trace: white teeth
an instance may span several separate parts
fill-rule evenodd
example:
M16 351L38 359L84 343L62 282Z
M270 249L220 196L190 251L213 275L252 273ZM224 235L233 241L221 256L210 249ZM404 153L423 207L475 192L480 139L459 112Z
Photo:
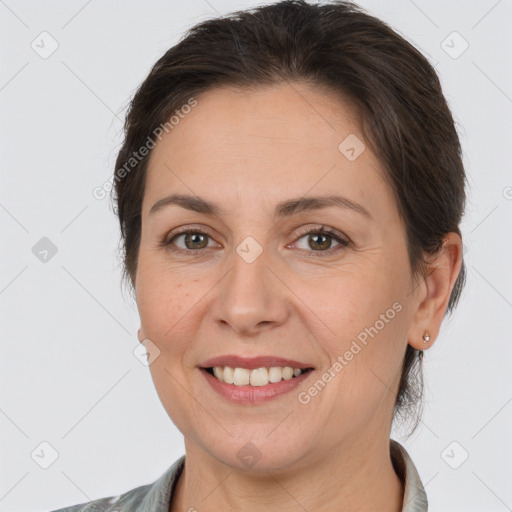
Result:
M285 380L289 380L293 377L294 369L290 367L285 367L282 372L283 376L283 377Z
M233 384L234 380L234 369L229 367L225 367L222 374L223 381L230 384ZM220 371L222 371L222 368L219 368Z
M275 383L281 381L282 379L282 369L279 367L271 367L268 372L269 376L269 380L271 383Z
M243 368L221 367L217 366L213 368L214 375L219 381L240 386L244 385L259 386L264 386L270 383L280 382L282 379L289 380L300 375L303 371L298 368L287 367L281 368L282 367L259 368L250 370Z
M224 372L222 368L220 367L214 367L213 370L215 377L221 381L223 381L223 374Z
M268 372L265 367L251 370L250 375L250 384L253 386L262 386L267 385L269 381L269 377Z
M249 385L250 379L250 371L247 369L240 368L236 368L235 367L234 372L233 384L238 385Z

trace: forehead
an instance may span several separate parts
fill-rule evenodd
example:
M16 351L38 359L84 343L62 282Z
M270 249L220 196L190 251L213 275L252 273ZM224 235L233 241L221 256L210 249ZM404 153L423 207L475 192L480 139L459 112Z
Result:
M263 197L275 202L284 195L293 197L307 194L312 188L317 193L338 191L349 192L359 201L369 201L379 192L388 193L378 161L365 143L359 119L348 102L324 90L314 90L305 83L285 83L255 88L222 87L210 90L196 97L197 103L156 145L151 154L146 181L146 191L143 209L147 213L154 201L160 199L165 193L178 192L207 196L215 192L216 198L225 201L235 197L249 201L259 200ZM354 147L359 156L349 159L346 154L347 144Z

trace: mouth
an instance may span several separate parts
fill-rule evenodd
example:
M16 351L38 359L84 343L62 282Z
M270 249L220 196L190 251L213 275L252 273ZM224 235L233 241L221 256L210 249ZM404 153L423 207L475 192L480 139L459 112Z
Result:
M199 367L200 371L209 387L218 395L232 404L250 406L260 405L269 401L284 397L300 386L315 373L312 367L301 368L285 367L268 367L251 368L215 366L216 367Z
M294 360L271 356L243 357L233 354L216 357L203 362L197 367L212 390L229 402L241 405L254 405L263 403L289 393L300 385L306 380L310 379L310 375L314 374L315 366Z

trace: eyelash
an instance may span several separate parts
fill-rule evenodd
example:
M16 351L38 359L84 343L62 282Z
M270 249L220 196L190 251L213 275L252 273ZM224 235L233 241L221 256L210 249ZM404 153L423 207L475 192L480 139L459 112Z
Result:
M316 257L320 257L329 256L338 251L349 246L350 242L339 235L333 230L322 225L320 228L306 228L302 230L299 230L297 241L305 236L310 234L327 235L340 244L339 246L323 251L317 251L298 249L309 253L314 253ZM195 233L205 235L211 239L213 238L202 230L197 228L190 228L180 232L174 233L171 237L167 237L163 239L159 246L164 247L170 247L175 239L182 235L186 234ZM170 249L177 254L198 255L205 252L205 249L194 250L177 248Z

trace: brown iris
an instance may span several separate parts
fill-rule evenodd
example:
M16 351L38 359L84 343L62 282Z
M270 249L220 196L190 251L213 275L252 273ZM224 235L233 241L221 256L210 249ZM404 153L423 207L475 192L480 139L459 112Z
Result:
M201 249L207 247L208 243L208 236L204 234L196 233L186 233L184 239L186 248L193 250L196 249ZM204 245L192 245L193 244L195 244L199 239L203 244ZM189 246L189 242L190 242L192 246Z
M329 249L331 244L331 237L327 235L321 234L317 234L315 235L310 235L310 242L309 244L312 249L316 249L315 248L313 244L317 245L317 249ZM319 243L318 239L323 237L324 241ZM314 240L312 245L311 240Z

